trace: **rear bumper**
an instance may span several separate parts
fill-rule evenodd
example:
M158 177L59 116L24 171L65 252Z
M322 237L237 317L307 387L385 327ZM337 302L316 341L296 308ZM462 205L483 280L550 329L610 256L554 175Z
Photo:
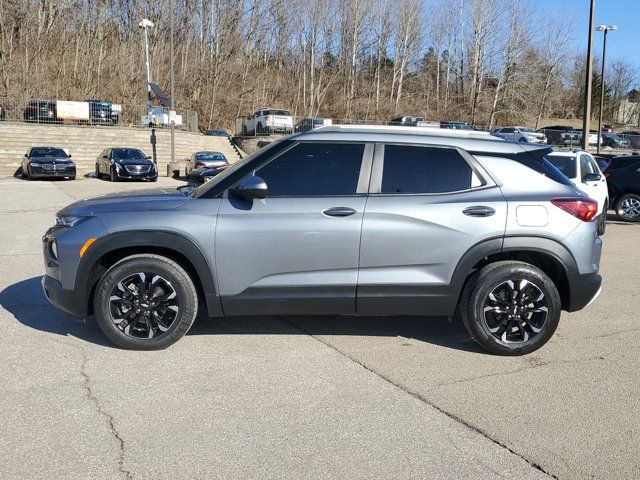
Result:
M581 310L594 301L601 292L602 278L599 274L593 273L588 274L572 274L568 276L569 296L569 301L566 310L570 312Z

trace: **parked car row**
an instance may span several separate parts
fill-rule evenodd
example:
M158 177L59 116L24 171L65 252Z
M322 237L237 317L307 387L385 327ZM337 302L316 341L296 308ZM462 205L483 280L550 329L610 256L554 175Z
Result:
M125 147L115 147L105 149L98 155L95 165L95 178L106 176L112 181L129 180L143 180L155 182L158 176L157 167L150 157L137 148ZM76 165L71 159L71 154L65 149L47 146L31 147L24 156L21 162L20 172L23 178L30 180L38 178L64 178L73 181L76 177Z
M35 123L59 123L65 120L66 114L59 114L58 104L57 100L35 99L29 101L24 108L23 117L26 122ZM96 125L117 125L119 117L119 107L115 107L111 102L104 100L92 99L88 99L83 102L89 105L84 108L88 109L88 117L85 109L84 121ZM6 106L0 107L0 119L6 119ZM84 103L82 102L65 102L68 103Z

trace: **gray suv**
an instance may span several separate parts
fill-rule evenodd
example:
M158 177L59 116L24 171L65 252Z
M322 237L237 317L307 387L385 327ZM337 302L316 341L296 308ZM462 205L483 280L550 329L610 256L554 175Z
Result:
M473 339L490 352L506 355L526 354L542 346L554 333L562 310L575 311L586 307L599 294L601 241L596 233L596 202L585 195L544 158L550 147L508 142L483 133L411 127L329 126L287 137L241 160L201 187L103 196L74 203L57 213L56 224L42 237L46 269L42 287L52 304L80 318L95 313L98 325L113 343L128 349L162 349L174 343L189 330L200 307L211 317L260 314L321 314L406 315L460 317Z

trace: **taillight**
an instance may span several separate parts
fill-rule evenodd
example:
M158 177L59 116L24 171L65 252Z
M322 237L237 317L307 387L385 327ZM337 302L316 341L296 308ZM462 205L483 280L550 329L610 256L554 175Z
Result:
M592 220L597 213L597 202L591 199L573 198L554 198L550 202L559 208L584 222L588 222Z
M267 121L265 122L269 122L270 120L271 115L270 117L270 115L266 115L265 120Z
M605 178L610 178L608 177L612 174L609 172L603 172L603 174Z
M206 165L204 163L198 162L195 165L196 168L204 168Z

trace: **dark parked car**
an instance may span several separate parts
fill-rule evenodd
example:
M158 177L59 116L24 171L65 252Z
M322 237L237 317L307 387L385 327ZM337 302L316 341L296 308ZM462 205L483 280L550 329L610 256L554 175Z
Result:
M55 123L57 120L56 100L31 100L24 109L24 120L28 122L45 123Z
M604 173L607 180L610 201L617 214L622 220L634 222L640 221L640 155L627 155L609 158Z
M108 175L111 181L138 179L156 182L158 175L156 165L151 161L151 157L146 155L140 150L136 148L118 147L105 149L97 158L95 168L96 177L99 178L103 175Z
M632 148L640 148L640 131L636 130L633 130L629 131L620 132L617 134L630 141L629 142Z
M193 170L189 173L188 178L189 182L197 184L201 184L206 182L212 179L231 165L227 163L228 164L221 165L217 167L210 167L198 168Z
M76 175L76 165L70 160L71 156L65 150L55 147L44 146L40 147L31 147L24 156L21 165L22 176L30 180L37 178L50 177L67 178L74 181Z
M324 126L332 125L332 120L324 118L302 118L295 126L295 132L302 132L307 131Z
M614 133L602 132L602 145L607 146L613 148L629 148L631 144L630 145L630 140Z
M89 104L90 123L95 124L114 125L118 123L118 113L113 111L113 107L111 102L103 100L89 99L84 101Z
M571 126L561 125L557 125L553 126L547 126L537 131L545 134L547 138L547 143L553 145L578 145L582 137L582 133Z
M6 118L6 107L4 104L0 104L0 121L4 121Z
M440 128L452 129L465 130L472 130L472 127L468 124L464 122L445 121L441 121L443 122L440 122Z
M201 151L193 153L187 160L186 169L186 174L188 177L193 170L204 168L217 168L223 166L227 166L229 163L227 159L223 153L214 151Z
M217 130L209 130L205 132L205 135L212 136L220 136L229 137L230 135L226 130L222 130L221 129Z

